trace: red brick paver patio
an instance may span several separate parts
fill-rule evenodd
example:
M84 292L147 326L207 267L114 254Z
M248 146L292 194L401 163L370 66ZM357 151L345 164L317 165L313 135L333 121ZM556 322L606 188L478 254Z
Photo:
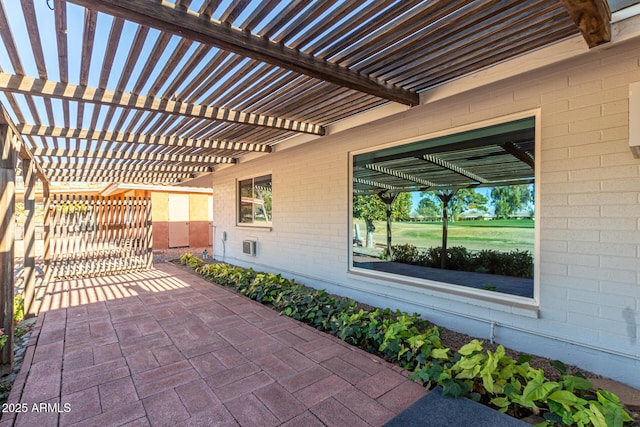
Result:
M422 386L408 380L400 368L286 317L244 297L210 283L171 264L161 263L152 271L125 275L50 283L19 375L10 396L9 405L27 412L9 412L2 415L0 426L114 425L255 426L352 426L381 425L426 393Z

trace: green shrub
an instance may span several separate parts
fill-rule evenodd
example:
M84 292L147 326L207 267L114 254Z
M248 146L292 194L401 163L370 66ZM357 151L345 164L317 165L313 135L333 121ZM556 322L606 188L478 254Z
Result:
M196 257L189 253L185 253L187 254L183 254L180 258L180 263L183 265L187 265L195 269L199 267L204 264L204 261Z
M447 248L447 259L446 268L450 270L463 271L469 271L473 269L474 259L473 261L473 256L465 247L461 246L455 246L453 247Z
M494 250L484 250L474 253L462 246L447 247L446 270L467 271L527 278L533 278L533 256L527 251L514 250L507 253ZM393 261L402 263L413 264L434 268L440 268L442 247L431 247L423 251L410 244L393 245Z
M392 248L393 257L393 261L410 264L416 263L418 255L418 250L416 246L409 244L403 244L401 245L393 245Z
M455 356L438 365L436 370L433 365L426 365L414 371L412 378L421 380L427 383L435 382L443 387L443 395L457 397L464 396L484 403L512 416L518 417L531 412L541 416L546 420L536 426L574 425L581 426L622 426L626 423L631 423L632 419L614 394L603 390L594 391L592 384L581 375L570 375L562 374L560 381L553 382L546 379L542 370L532 368L529 364L530 356L523 356L517 361L505 355L505 348L499 345L495 352L483 351L482 342L473 340L458 350Z
M13 318L15 323L22 321L24 318L24 298L22 293L15 295L13 305L14 303L14 313Z

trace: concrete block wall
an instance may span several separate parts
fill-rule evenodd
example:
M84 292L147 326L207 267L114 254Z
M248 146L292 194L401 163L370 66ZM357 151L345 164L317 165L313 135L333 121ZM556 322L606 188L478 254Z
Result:
M446 98L367 124L215 172L213 178L216 243L224 230L229 237L223 246L216 244L215 257L259 269L281 272L300 281L374 304L420 312L437 323L486 338L494 331L496 340L516 349L567 361L640 388L640 160L633 157L628 145L628 100L630 83L640 81L640 42L632 40L604 49L599 49L557 64ZM479 296L375 278L349 272L349 153L475 124L526 111L539 112L541 137L537 185L539 290L536 299L526 303L494 300ZM236 226L236 179L273 173L273 226L269 230ZM249 237L258 240L258 253L255 258L242 254L241 242Z

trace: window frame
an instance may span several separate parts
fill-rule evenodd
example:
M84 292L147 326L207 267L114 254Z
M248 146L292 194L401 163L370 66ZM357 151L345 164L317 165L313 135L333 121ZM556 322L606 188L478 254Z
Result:
M273 201L273 175L271 171L267 172L256 174L236 179L235 189L236 191L236 198L235 202L236 208L236 226L241 227L264 228L270 229L273 224L273 212L271 208L271 216L269 221L259 222L255 222L256 213L254 204L252 204L252 222L242 222L242 205L243 207L241 184L247 181L251 181L252 195L255 191L255 180L269 176L271 185L271 196Z
M409 291L416 287L425 290L437 291L452 297L468 297L470 301L481 302L487 302L496 308L495 302L508 311L516 307L537 311L540 301L540 202L541 156L541 113L540 108L488 119L465 125L425 134L410 138L386 143L349 152L348 159L348 235L347 247L348 263L347 273L362 278L369 278L378 281L391 282L393 287L399 286ZM533 294L532 298L503 293L499 293L445 282L371 270L354 266L353 251L354 232L353 209L354 181L354 157L363 154L369 153L388 148L405 145L429 139L452 135L495 125L503 124L526 118L534 118L535 128L535 156L536 160L534 170L535 181L534 204L535 213L534 218L534 267Z

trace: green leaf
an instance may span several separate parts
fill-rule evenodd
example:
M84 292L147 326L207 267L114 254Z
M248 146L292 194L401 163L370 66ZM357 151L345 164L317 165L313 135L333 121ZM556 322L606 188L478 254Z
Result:
M552 425L555 424L561 424L562 422L562 417L559 415L553 412L545 412L544 415L544 419L551 423Z
M576 376L568 375L564 375L561 383L563 387L567 390L572 392L575 390L591 390L593 386L591 382L583 378Z
M605 415L605 420L608 427L622 427L624 423L623 418L623 411L622 407L618 407L611 411L607 411Z
M597 407L593 404L589 404L589 409L586 411L589 413L589 417L593 427L608 427L604 416Z
M555 382L545 382L544 378L541 379L537 378L528 383L525 388L523 392L523 398L529 400L534 401L538 401L543 400L551 393L555 390L559 388L559 384Z
M483 383L483 387L490 393L494 393L494 381L490 373L488 373L485 369L481 375Z
M448 353L449 349L447 348L443 348L445 349L435 349L431 350L430 354L430 358L431 357L435 359L440 359L445 360L449 358Z
M463 346L458 350L458 353L462 354L464 356L468 356L475 352L482 351L483 347L481 342L475 339Z
M566 374L567 371L566 366L563 362L558 360L555 360L550 362L551 366L552 366L558 370L561 374Z
M569 411L571 411L571 408L578 405L582 405L587 404L585 400L580 398L571 392L566 390L558 390L548 395L547 399L561 404Z
M605 404L609 402L615 403L616 404L620 404L620 400L619 397L615 394L606 390L601 389L596 392L596 394L599 402Z
M517 364L522 364L530 362L532 360L532 356L527 354L521 354L518 358L517 362L519 363Z
M461 397L465 395L468 391L468 386L463 382L455 381L451 380L447 380L442 383L443 390L442 395L446 397Z
M472 356L463 358L456 363L456 368L462 369L464 370L468 369L472 369L477 366L481 366L483 364L487 357L485 354L475 354Z
M509 399L504 397L499 397L491 400L492 404L499 408L508 408L508 407L510 403Z

